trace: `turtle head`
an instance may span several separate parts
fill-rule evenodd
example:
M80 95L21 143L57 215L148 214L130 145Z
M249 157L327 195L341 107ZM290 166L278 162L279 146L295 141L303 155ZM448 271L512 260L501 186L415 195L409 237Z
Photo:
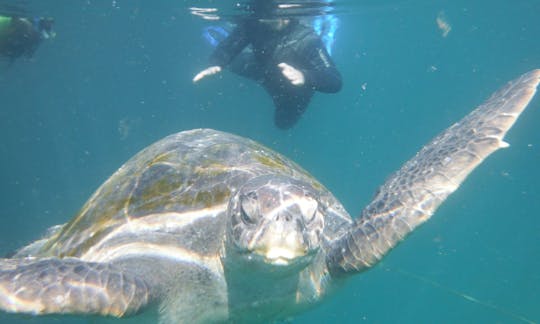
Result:
M318 200L317 191L308 184L287 177L271 175L267 175L254 178L245 184L232 198L229 205L230 223L228 229L228 246L234 251L229 251L241 257L244 261L267 265L282 267L295 266L304 267L309 264L319 249L320 245L320 237L323 230L324 220Z

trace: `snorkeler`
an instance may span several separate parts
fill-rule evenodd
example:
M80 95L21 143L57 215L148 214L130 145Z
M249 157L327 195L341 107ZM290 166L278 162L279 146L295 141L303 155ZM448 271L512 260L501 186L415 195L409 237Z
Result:
M256 0L252 4L252 14L247 17L241 19L233 30L224 40L219 43L211 56L209 61L211 66L200 72L193 78L193 82L197 82L207 76L218 73L225 67L237 74L259 82L272 97L275 107L275 125L282 129L287 129L293 126L305 111L315 91L333 93L340 91L342 84L341 76L320 37L311 26L306 26L296 19L291 17L276 15L277 5L272 0Z
M43 18L39 17L35 18L13 17L0 15L0 58L8 59L12 61L23 56L28 58L32 57L42 40L56 36L52 29L54 22L53 18Z

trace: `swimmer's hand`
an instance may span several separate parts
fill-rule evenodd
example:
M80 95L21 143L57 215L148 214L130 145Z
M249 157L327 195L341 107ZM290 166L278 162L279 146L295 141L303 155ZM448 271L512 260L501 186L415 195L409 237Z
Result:
M220 72L222 70L220 66L211 66L200 72L193 78L193 82L195 83L202 79L203 78L210 75L213 75Z
M281 70L282 74L294 85L296 86L300 86L304 85L305 81L305 78L303 73L286 63L281 63L277 65Z

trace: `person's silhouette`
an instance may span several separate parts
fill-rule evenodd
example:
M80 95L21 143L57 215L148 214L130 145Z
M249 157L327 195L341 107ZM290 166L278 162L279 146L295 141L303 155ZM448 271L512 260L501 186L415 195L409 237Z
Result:
M272 0L254 0L252 4L252 14L240 20L234 29L224 40L219 43L210 58L210 66L197 74L193 79L194 83L207 76L215 74L227 68L233 72L259 82L271 96L275 106L275 123L279 128L286 129L292 127L305 111L315 91L330 93L338 92L342 85L341 76L326 49L321 38L311 26L306 26L294 18L274 15L277 5Z
M28 58L32 57L34 53L43 39L47 39L56 36L52 29L54 22L53 18L44 18L40 17L32 18L4 16L0 15L0 58L8 59L12 61L23 56Z

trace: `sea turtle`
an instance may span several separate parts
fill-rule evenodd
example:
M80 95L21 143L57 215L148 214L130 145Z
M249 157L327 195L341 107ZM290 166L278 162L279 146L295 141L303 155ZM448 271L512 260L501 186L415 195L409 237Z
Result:
M9 312L37 314L63 313L96 314L122 317L153 309L161 323L231 322L260 322L286 318L321 300L337 282L371 267L417 226L429 219L439 205L456 189L469 173L491 153L507 145L502 139L532 98L540 79L540 70L534 70L511 82L463 119L436 137L381 186L372 201L357 219L352 219L337 199L312 176L287 158L249 139L209 129L197 129L168 136L143 150L127 162L99 188L71 221L51 229L45 237L21 249L11 258L0 259L0 309Z

